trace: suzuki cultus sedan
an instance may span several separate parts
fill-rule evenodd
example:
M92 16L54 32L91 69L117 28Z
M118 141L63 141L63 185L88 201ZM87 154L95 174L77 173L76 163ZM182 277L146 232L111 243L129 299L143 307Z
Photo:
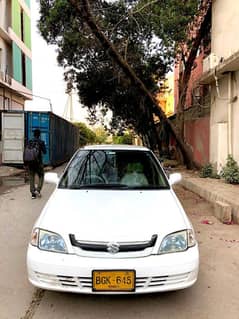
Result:
M77 151L67 166L60 178L54 173L46 173L46 181L56 183L56 188L44 208L33 228L27 254L28 277L32 284L43 289L81 293L108 294L145 293L158 292L181 289L191 286L196 282L199 268L199 251L193 228L171 186L180 180L180 173L171 174L168 179L155 155L148 148L135 146L97 145L83 147Z

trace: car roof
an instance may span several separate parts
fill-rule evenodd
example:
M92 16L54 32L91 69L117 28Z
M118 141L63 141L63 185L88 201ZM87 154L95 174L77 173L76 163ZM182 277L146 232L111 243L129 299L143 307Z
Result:
M98 144L94 145L87 145L81 148L81 149L90 150L126 150L133 151L131 150L144 151L149 151L149 149L147 147L134 145L114 144Z

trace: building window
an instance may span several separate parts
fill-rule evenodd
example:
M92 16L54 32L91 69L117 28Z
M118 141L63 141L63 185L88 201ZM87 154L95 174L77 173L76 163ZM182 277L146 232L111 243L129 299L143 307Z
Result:
M2 97L3 105L2 109L5 110L10 110L11 109L10 106L10 99L7 97L4 96Z
M21 8L21 18L20 16L21 22L21 31L20 29L21 35L21 39L23 43L24 41L24 12Z
M3 110L3 96L0 95L0 110ZM0 120L0 122L1 122L1 121Z
M0 73L2 69L2 48L0 48Z
M25 54L22 53L22 83L25 87L26 85L26 59Z

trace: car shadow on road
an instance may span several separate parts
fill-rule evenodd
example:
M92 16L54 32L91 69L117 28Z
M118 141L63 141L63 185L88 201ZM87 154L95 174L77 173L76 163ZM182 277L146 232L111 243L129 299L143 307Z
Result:
M192 297L194 287L188 289L168 292L144 294L122 295L89 295L69 293L49 292L51 291L46 292L43 299L38 313L39 317L45 317L48 312L51 311L64 318L70 315L70 318L92 318L102 319L111 318L129 318L133 317L140 318L156 318L160 315L164 318L176 318L179 310L185 312L186 303L188 303ZM185 316L181 318L186 318Z

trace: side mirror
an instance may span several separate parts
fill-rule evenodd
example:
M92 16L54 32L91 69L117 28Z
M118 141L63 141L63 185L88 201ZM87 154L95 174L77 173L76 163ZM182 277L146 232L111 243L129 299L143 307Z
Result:
M175 185L173 184L179 183L182 179L182 175L179 173L173 173L169 175L169 182L170 186Z
M58 184L59 180L59 178L57 174L58 173L51 172L49 172L45 174L44 180L48 183Z

